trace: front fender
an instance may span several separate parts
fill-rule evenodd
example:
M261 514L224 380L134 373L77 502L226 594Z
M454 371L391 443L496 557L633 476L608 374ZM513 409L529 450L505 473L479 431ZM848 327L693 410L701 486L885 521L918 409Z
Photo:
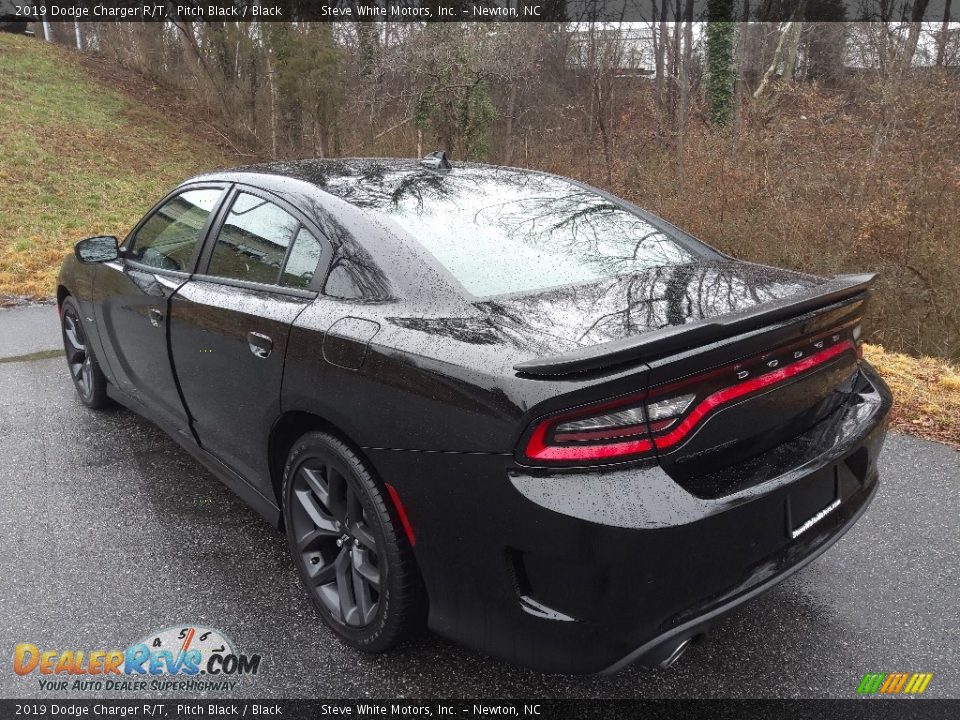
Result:
M99 301L96 295L97 274L103 272L103 267L99 264L89 264L81 263L72 252L63 260L58 276L56 292L58 301L58 316L60 311L60 299L62 292L71 295L79 304L83 321L83 327L101 369L109 383L116 385L115 375L108 361L109 355L105 352L104 343L105 333L102 333L98 321L97 305Z

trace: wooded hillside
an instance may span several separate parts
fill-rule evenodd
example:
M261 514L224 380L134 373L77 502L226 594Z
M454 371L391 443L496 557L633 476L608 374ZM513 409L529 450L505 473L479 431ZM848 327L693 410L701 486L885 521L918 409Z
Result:
M671 22L683 3L653 3L660 13L655 23L607 24L202 23L53 25L52 39L93 53L140 73L171 93L206 132L214 132L244 160L277 157L356 155L417 156L439 147L455 157L546 169L600 185L658 213L732 255L823 274L871 270L882 275L870 318L870 339L893 349L960 359L960 34L955 24L911 22L916 4L886 1L887 23L807 22L697 23ZM720 16L738 7L756 21L771 4L719 2L709 4Z

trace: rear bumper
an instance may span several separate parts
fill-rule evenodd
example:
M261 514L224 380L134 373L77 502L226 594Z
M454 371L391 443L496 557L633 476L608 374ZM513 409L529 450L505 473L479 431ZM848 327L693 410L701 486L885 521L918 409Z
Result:
M808 546L806 554L799 554L799 558L792 563L785 563L782 570L768 579L731 596L729 600L710 603L710 608L694 613L692 618L655 637L603 670L600 674L613 674L635 662L655 666L670 656L671 652L684 641L703 635L722 617L770 589L814 560L833 545L863 514L879 488L879 480L875 475L864 491L863 496L847 506L830 529L824 528L820 542L812 547Z
M372 450L368 453L384 480L398 489L418 538L415 550L429 595L431 628L448 637L513 662L547 672L584 673L613 672L635 661L654 663L683 639L700 634L723 614L763 592L823 553L862 515L879 485L876 463L886 432L886 418L891 402L888 388L865 363L845 405L800 438L770 452L769 462L751 463L752 471L770 475L736 493L711 499L692 496L653 462L589 472L539 471L518 467L510 456Z

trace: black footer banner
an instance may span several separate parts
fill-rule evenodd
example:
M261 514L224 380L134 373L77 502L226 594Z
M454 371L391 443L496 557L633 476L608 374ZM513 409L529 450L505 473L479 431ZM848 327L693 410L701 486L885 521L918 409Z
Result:
M0 700L0 718L253 718L300 718L314 720L320 718L492 718L498 717L553 718L715 718L741 720L772 717L776 720L861 720L913 718L920 720L960 717L960 700L922 699L861 699L846 700L435 700L380 700L364 701L342 700L115 700Z

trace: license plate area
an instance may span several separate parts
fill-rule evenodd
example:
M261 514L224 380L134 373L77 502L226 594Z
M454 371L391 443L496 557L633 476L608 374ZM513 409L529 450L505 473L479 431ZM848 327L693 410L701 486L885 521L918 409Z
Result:
M785 502L786 532L789 539L796 539L813 528L825 518L839 507L841 500L840 480L836 465L832 465L799 483L788 495Z

